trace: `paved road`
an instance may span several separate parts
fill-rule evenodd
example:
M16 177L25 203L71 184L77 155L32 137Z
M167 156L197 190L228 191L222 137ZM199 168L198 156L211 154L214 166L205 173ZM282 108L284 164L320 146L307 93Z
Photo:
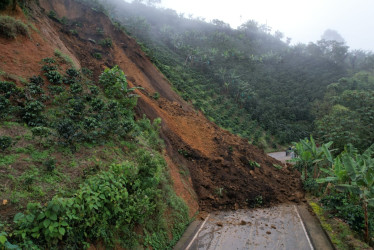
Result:
M274 158L284 163L286 163L286 160L290 160L291 158L290 154L289 156L287 156L285 155L285 151L281 151L283 152L275 152L267 154L269 155L269 156Z
M199 249L265 249L297 249L301 250L308 249L313 249L303 223L302 222L295 205L282 205L265 209L226 211L222 211L210 214L201 226L201 227L186 249L192 250Z

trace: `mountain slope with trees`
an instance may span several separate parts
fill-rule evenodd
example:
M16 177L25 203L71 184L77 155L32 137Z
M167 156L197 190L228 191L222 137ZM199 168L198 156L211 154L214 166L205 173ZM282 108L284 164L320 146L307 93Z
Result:
M277 143L283 144L306 137L315 130L313 124L315 117L311 107L322 100L327 86L344 76L348 76L360 70L373 69L374 58L371 53L360 51L349 51L343 41L323 40L308 44L289 45L290 39L284 39L283 34L278 31L271 33L271 28L251 20L243 24L237 29L233 29L227 24L219 20L214 20L209 23L200 18L192 19L169 9L158 9L152 6L143 4L138 0L132 3L109 1L100 1L118 21L126 27L126 31L146 46L145 50L156 65L171 81L174 88L180 91L182 97L192 104L220 126L250 140L253 144L268 148L275 147Z

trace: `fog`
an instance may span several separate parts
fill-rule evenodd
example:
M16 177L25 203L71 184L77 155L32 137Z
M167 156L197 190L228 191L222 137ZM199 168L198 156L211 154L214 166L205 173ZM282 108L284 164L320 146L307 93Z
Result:
M320 39L325 30L330 29L338 31L345 40L348 46L352 49L374 50L374 20L373 15L374 5L374 1L370 0L315 0L311 1L295 0L232 0L228 1L206 0L161 0L161 7L174 9L179 13L184 13L187 18L191 14L195 17L202 17L209 21L213 19L219 19L230 24L233 29L246 21L252 19L261 24L266 24L272 28L272 32L279 30L285 35L283 36L292 38L292 44L314 42Z

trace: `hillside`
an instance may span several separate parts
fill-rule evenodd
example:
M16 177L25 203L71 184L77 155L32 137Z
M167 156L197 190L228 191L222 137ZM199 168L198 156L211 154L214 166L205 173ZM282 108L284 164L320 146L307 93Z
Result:
M171 246L180 236L188 221L184 208L187 203L189 218L199 211L210 211L218 209L235 209L247 207L266 206L282 202L299 202L303 197L298 172L269 157L261 150L239 137L217 126L177 94L168 80L152 63L136 41L123 32L120 25L114 23L102 12L89 5L72 0L41 0L25 2L22 11L18 6L15 12L9 8L0 14L10 15L28 25L28 35L17 35L14 39L0 36L0 49L2 58L0 82L6 110L10 102L11 110L2 117L0 131L2 137L10 137L15 142L1 153L0 176L3 204L0 208L2 226L14 243L33 244L50 247L65 243L72 246L82 239L95 244L111 245L118 235L137 235L138 243L157 248L157 236L166 241L162 247ZM137 198L152 208L140 215L130 211L126 221L134 221L128 232L117 232L113 225L122 221L113 216L102 228L96 224L107 220L100 214L89 222L96 231L87 231L78 217L70 217L60 210L61 230L56 234L37 234L26 226L43 217L33 215L33 211L44 211L57 202L84 202L97 198L95 192L77 201L80 194L96 181L105 186L113 178L128 174L126 168L113 166L135 165L134 184L125 184L128 191L140 185ZM51 131L50 142L46 143L33 133L35 127L46 127ZM52 180L41 169L45 167L49 158L55 159L55 167L59 174L53 174ZM83 128L82 122L101 115L101 123L93 129ZM34 110L36 115L25 115L32 101L40 101L45 108ZM13 215L24 211L27 215L23 224L12 223ZM106 109L93 107L94 91ZM161 118L159 133L165 144L164 150L158 139L156 118ZM129 85L125 92L118 91L118 83ZM85 219L89 220L93 215L88 208ZM109 103L118 103L120 109L113 108ZM135 243L116 242L128 247ZM43 81L47 84L40 88L34 87ZM170 173L173 190L168 189ZM34 74L45 80L30 79ZM70 237L79 231L80 239ZM183 199L182 203L174 196L174 192ZM109 117L117 111L120 118ZM124 71L127 81L122 77L119 69ZM68 71L66 78L56 77ZM79 130L85 135L77 140ZM27 202L41 202L38 207ZM134 108L135 118L132 109L136 97L137 103ZM78 132L70 134L70 130L74 127ZM61 120L70 122L61 127ZM82 72L79 76L75 73L74 68ZM10 81L16 85L8 90L4 86L13 86ZM144 204L139 204L139 209L145 209ZM142 187L140 183L153 187ZM35 226L37 233L42 229ZM69 227L61 223L71 223ZM159 190L155 194L150 190ZM149 122L144 115L154 122ZM169 220L174 220L167 227ZM118 181L126 181L127 177Z
M249 20L236 29L219 20L207 22L200 18L188 18L169 9L160 9L137 2L129 3L110 0L101 2L115 19L126 27L126 31L148 48L147 53L160 70L172 81L173 87L179 91L184 99L192 103L196 109L201 110L208 118L224 128L247 139L253 144L263 148L270 149L305 137L312 133L314 117L311 111L312 104L322 99L327 85L348 74L351 67L346 61L351 57L345 44L332 41L318 41L317 43L290 45L290 39L286 39L280 31L271 32L271 27ZM357 62L363 58L357 57Z

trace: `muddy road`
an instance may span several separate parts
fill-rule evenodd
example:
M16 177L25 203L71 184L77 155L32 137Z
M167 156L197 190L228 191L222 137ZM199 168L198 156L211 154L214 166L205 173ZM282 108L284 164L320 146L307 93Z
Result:
M185 238L184 242L176 246L175 249L197 250L240 249L282 249L286 250L291 249L305 250L314 249L333 249L329 240L320 226L319 222L309 213L306 205L283 204L269 208L247 209L232 211L219 211L210 213L205 219L196 226L194 231L190 233L189 238Z

